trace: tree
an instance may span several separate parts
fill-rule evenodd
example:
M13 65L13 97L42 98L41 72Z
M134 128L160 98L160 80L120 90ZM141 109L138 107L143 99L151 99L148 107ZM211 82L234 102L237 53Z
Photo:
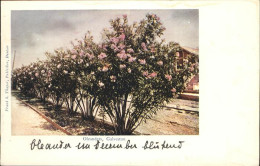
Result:
M159 38L165 29L157 16L153 14L148 14L139 24L135 23L131 25L128 24L128 20L125 14L123 18L119 18L110 21L112 31L105 30L103 36L105 37L101 47L103 51L99 56L99 69L95 75L96 79L96 84L100 86L98 100L103 109L109 117L114 127L116 134L130 134L144 121L150 118L161 108L162 104L183 90L185 81L183 77L189 77L191 74L187 68L177 72L178 71L171 70L173 61L176 59L175 54L179 48L177 43L164 44L164 41L159 41Z

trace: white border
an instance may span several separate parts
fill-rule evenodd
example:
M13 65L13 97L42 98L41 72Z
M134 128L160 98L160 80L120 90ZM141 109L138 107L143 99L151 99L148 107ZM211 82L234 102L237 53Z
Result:
M205 1L197 2L186 1L182 2L178 1L143 1L139 2L131 1L99 1L85 2L81 1L45 2L34 2L24 1L22 2L1 2L2 8L1 15L2 39L1 50L2 54L1 59L1 127L2 134L1 145L1 165L8 165L92 165L208 165L258 165L259 143L259 86L259 45L258 33L259 25L259 1ZM40 139L44 142L56 143L60 140L71 143L84 142L81 136L11 136L11 121L10 102L8 107L10 111L4 111L5 105L3 101L5 96L10 97L10 90L8 95L4 95L4 91L6 84L6 80L4 77L5 65L6 61L5 56L5 49L8 44L9 48L9 53L11 56L10 27L10 10L39 10L94 9L186 9L194 8L199 9L200 27L200 104L200 134L197 136L128 136L124 137L141 146L146 140L161 141L166 140L173 143L180 141L186 141L182 149L160 150L155 150L145 151L140 148L136 150L74 150L31 151L29 145L33 139ZM9 71L9 79L10 77L11 61L10 60Z

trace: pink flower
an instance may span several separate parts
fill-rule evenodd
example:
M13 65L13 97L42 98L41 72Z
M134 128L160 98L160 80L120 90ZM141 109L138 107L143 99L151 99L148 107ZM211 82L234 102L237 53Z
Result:
M134 50L131 48L130 48L126 50L128 51L126 52L130 53L134 53Z
M128 73L131 73L131 69L129 68L127 69Z
M109 40L115 44L117 44L119 41L119 39L115 37L113 37Z
M98 55L98 58L102 60L103 59L107 57L108 56L104 53L100 53L102 54Z
M77 55L75 54L70 58L75 59L76 59Z
M128 60L128 62L133 62L137 59L134 57L130 57Z
M79 55L82 57L83 55L84 57L84 52L82 50Z
M87 56L89 59L90 60L94 58L94 55L92 54L88 54L87 52Z
M39 73L35 73L35 76L38 77L39 75Z
M77 51L73 49L71 52L73 54L77 54Z
M69 58L70 56L71 55L67 55L63 58Z
M120 53L118 53L117 56L119 59L122 59L122 54Z
M127 18L127 15L125 14L123 14L123 18Z
M125 50L121 50L120 53L125 54Z
M111 44L111 49L115 49L116 47L116 45L115 44Z
M115 82L116 80L116 76L112 75L111 77L110 75L111 82Z
M124 60L128 57L127 56L126 54L120 54L120 59Z
M125 39L125 34L123 33L119 36L119 40L124 41Z
M121 50L125 48L125 45L121 43L120 43L118 47L120 50L121 48Z
M154 47L152 47L151 50L152 53L155 53L156 52Z
M171 81L172 77L171 75L166 74L165 77L168 81Z
M119 50L116 46L114 49L114 52L118 52Z
M100 81L99 81L98 85L99 87L103 87L104 85L104 83Z
M171 90L172 93L175 93L176 91L175 87L174 89L173 87Z
M108 71L108 67L106 66L104 66L102 70L103 72L107 72Z
M48 77L52 76L51 75L51 71L48 71Z
M57 68L60 68L61 66L61 64L59 64L58 63Z
M126 68L126 65L124 64L120 64L120 69L122 69Z
M80 59L79 62L80 65L83 61L83 59Z
M142 47L144 51L147 51L146 45L143 41L141 44L141 48Z
M107 45L102 45L102 47L106 52L107 50Z
M144 77L148 76L148 71L144 71L143 74L143 76L146 76Z
M146 64L146 60L144 59L140 59L138 60L140 64Z
M161 66L163 65L163 61L158 61L157 64Z
M125 55L125 50L122 50L121 52L117 54L117 57L122 60L125 60L127 57L126 53Z
M157 76L157 74L158 73L154 72L150 74L150 75L148 76L153 78Z

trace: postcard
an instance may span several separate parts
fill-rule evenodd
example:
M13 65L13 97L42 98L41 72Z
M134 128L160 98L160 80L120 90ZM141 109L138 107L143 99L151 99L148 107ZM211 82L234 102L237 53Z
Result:
M2 2L1 21L2 32L1 47L1 165L199 165L257 165L259 161L259 78L259 41L256 37L259 33L259 16L259 1L249 1L220 2L212 1L180 1L124 1L120 2L110 1L62 1L50 2L36 1L8 2Z

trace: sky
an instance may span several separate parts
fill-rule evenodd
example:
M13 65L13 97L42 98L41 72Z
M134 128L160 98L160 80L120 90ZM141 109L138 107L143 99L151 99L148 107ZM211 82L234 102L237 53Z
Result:
M16 51L14 66L14 68L18 68L23 65L27 65L38 60L42 60L46 58L44 52L52 52L58 48L71 48L71 41L75 41L77 39L83 39L84 35L89 30L93 36L95 41L98 42L102 39L100 34L104 28L110 28L109 20L118 17L122 17L123 13L128 15L129 25L135 21L138 22L143 19L147 13L155 14L160 17L162 23L166 29L163 37L167 42L171 41L178 42L181 46L185 46L195 48L199 48L199 13L197 9L171 9L169 10L38 10L16 11L12 11L11 16L11 36L12 58L13 60L14 50Z

